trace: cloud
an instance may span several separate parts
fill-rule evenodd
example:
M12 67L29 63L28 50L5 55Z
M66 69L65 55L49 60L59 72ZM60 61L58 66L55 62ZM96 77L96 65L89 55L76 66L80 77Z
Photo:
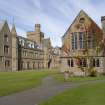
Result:
M4 20L4 19L8 20L9 24L12 24L13 22L13 17L19 34L22 35L26 33L26 31L34 30L34 27L35 23L40 23L42 27L42 31L45 33L45 37L50 37L53 45L54 46L58 45L61 46L61 37L65 32L76 16L81 9L85 10L90 17L94 20L101 26L100 17L103 15L105 15L103 11L105 11L104 4L105 4L105 0L101 1L97 0L20 0L22 1L14 0L0 0L0 16L1 14L0 20Z

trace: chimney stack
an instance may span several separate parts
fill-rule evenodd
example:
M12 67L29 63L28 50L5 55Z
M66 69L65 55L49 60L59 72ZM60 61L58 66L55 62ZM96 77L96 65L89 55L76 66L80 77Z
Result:
M39 24L35 24L35 31L36 33L40 33L41 31L40 32L41 25Z

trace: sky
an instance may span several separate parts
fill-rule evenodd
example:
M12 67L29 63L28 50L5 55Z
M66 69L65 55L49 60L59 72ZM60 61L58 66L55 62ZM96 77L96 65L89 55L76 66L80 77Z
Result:
M36 24L41 24L41 31L44 32L45 36L45 38L49 38L50 37L53 46L61 46L62 44L61 38L67 30L81 9L85 11L101 28L101 16L105 16L105 0L0 0L0 20L7 20L10 26L14 23L16 26L17 31L18 35L26 37L26 32L29 31L34 31L35 25Z

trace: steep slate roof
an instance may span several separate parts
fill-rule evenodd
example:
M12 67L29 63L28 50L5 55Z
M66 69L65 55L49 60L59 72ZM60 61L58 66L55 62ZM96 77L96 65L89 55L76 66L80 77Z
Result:
M86 15L87 18L91 21L101 30L100 28L92 18L90 18L88 14L82 10L81 10L72 23L69 27L68 29L62 37L63 38L64 38L66 34L71 27L74 23L76 20L80 15L82 12L85 16Z

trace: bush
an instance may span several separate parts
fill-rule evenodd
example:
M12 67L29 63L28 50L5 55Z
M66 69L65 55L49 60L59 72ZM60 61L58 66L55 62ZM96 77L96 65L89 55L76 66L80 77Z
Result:
M91 68L89 75L92 77L96 77L97 75L97 70L93 68L92 70Z

